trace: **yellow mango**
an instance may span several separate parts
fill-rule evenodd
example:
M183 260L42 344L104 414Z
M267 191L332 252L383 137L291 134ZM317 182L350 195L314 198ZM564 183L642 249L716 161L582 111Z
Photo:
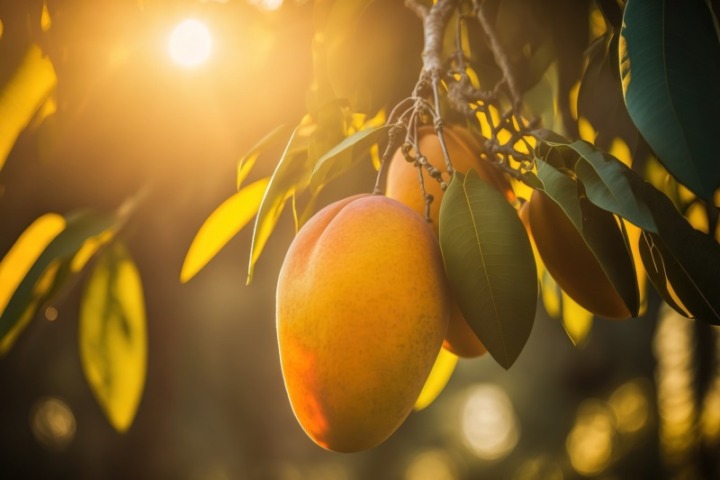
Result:
M372 448L387 439L402 423L413 408L438 354L447 328L450 304L442 260L436 238L424 219L401 203L380 195L360 195L336 202L322 209L301 228L288 250L279 275L276 300L277 330L283 378L293 411L303 429L319 445L332 451L353 452Z

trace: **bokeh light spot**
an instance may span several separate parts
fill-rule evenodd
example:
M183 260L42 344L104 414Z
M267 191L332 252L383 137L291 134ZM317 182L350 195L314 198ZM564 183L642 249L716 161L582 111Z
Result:
M501 459L513 450L519 439L519 432L518 423L512 403L506 393L497 386L486 384L479 384L469 389L462 408L462 431L465 442L477 457L487 460Z
M55 450L61 450L68 446L75 436L76 428L75 417L67 404L61 400L56 398L45 398L36 402L31 412L30 421L32 431L35 437L40 443L49 448Z
M189 19L178 24L171 34L169 42L169 50L171 58L177 63L188 68L196 67L208 60L212 49L212 37L207 27L199 21L194 19Z

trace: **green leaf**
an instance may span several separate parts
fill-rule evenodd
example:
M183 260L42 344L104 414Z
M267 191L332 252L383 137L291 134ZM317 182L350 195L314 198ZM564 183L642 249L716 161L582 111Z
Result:
M701 0L678 1L662 0L628 0L625 7L619 50L622 85L628 111L635 125L665 166L677 179L700 197L712 202L714 192L720 185L720 163L717 159L717 148L712 140L720 138L720 123L717 118L720 111L720 41L709 2Z
M267 134L260 140L242 157L238 163L237 170L236 188L239 190L243 182L247 177L261 153L266 149L277 142L287 134L287 127L283 125L277 127Z
M247 283L251 282L254 272L255 265L276 225L288 199L295 194L299 194L308 187L312 170L315 160L308 153L308 144L313 135L303 133L308 126L300 124L294 131L268 184L259 207L254 226L249 265Z
M669 306L682 315L688 318L692 318L692 314L685 308L681 306L678 298L667 278L667 274L663 257L663 253L667 256L667 251L662 246L658 236L651 233L644 232L641 236L639 242L639 250L641 258L649 279L657 291Z
M252 220L258 211L259 206L268 183L269 179L265 178L257 181L247 186L226 200L206 219L193 240L186 256L181 270L180 281L185 283L195 276L240 230Z
M466 176L455 172L440 207L439 240L451 288L460 308L468 322L495 360L506 369L514 363L528 339L534 321L538 292L536 266L529 239L516 211L497 190L483 181L472 169Z
M579 202L576 182L549 164L543 161L537 161L537 171L538 177L542 183L542 189L560 206L576 228L581 232L582 230L582 213Z
M51 62L36 45L31 45L14 73L4 84L0 85L0 171L3 166L20 133L25 129L35 113L56 85L56 76Z
M71 261L84 245L87 240L99 235L115 226L118 218L114 215L87 212L79 214L66 219L65 228L52 239L37 257L38 250L26 250L23 254L27 253L32 259L32 265L14 290L0 316L0 339L4 338L27 313L32 306L32 316L44 302L40 301L50 289L54 280L54 275L50 276L51 269L59 268L61 263L65 261Z
M651 211L658 230L658 235L646 234L652 243L652 264L644 260L648 272L654 269L656 278L650 277L662 295L666 289L660 276L663 272L682 303L695 318L714 324L720 324L720 245L709 236L693 228L675 208L669 198L633 172L626 174L637 196L643 200Z
M120 243L114 243L99 259L84 289L80 307L79 326L79 347L83 372L97 400L112 426L119 432L125 432L131 425L139 405L146 377L147 347L146 316L141 278L137 268L127 249Z
M588 198L596 205L608 211L615 213L641 228L648 231L656 232L656 227L651 213L645 204L637 199L625 175L629 168L611 155L600 152L593 145L581 140L567 146L579 155L579 159L575 166L575 172L578 178L585 188Z
M319 158L314 167L310 181L311 190L316 194L322 186L334 178L338 176L369 154L371 146L384 140L387 136L389 131L392 126L386 125L359 131L352 135L346 138Z
M596 206L579 193L577 182L545 162L537 161L538 177L543 181L545 193L558 204L580 234L610 282L624 301L632 315L636 317L639 307L639 295L633 261L629 248L612 214Z

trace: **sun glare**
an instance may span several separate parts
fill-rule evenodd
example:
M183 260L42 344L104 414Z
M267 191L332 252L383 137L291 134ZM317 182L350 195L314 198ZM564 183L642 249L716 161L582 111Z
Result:
M178 24L171 34L169 42L169 52L171 57L176 63L189 68L198 66L205 62L209 57L212 49L212 38L208 29L204 24L197 20L193 19L189 19Z

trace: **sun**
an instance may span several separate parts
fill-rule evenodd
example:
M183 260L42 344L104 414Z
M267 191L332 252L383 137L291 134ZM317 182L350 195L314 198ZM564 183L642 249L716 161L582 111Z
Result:
M185 67L192 68L200 65L207 61L210 56L212 49L212 37L206 25L195 19L187 19L177 25L170 36L169 43L169 52L172 59L177 63Z

